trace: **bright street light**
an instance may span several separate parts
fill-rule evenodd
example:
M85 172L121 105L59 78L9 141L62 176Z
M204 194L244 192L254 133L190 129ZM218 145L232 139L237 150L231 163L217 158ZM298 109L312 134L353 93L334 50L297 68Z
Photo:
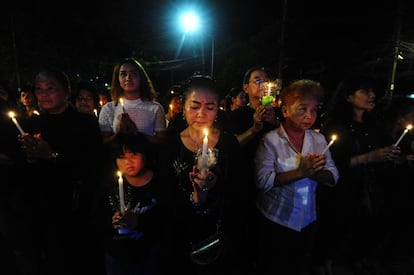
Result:
M198 29L199 25L198 17L192 12L188 12L184 14L183 14L180 19L181 20L181 24L183 28L185 33L196 31Z
M182 28L184 32L179 46L177 50L175 58L177 59L178 58L184 43L185 38L188 33L195 33L199 31L200 29L200 22L199 18L195 12L190 11L190 12L183 13L180 17L180 23ZM214 38L215 37L211 36L212 41L211 46L211 61L210 76L213 77L214 54ZM204 47L204 43L203 39L200 39L201 50L202 54L202 67L203 75L205 72L205 60Z

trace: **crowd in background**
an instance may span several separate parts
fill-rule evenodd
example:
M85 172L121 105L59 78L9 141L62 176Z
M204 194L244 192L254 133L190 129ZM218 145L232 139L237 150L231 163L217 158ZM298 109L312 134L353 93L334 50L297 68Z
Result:
M0 83L0 170L2 191L0 195L0 240L2 268L12 275L78 274L87 269L103 275L140 274L317 274L335 275L335 265L346 264L353 274L405 274L401 267L414 264L414 240L410 218L414 206L411 201L414 158L414 138L409 126L414 123L414 102L407 98L381 99L374 79L358 75L345 76L328 98L322 83L309 79L299 79L286 84L269 105L262 102L264 86L272 80L266 68L257 65L247 68L238 86L224 92L210 76L193 75L161 98L145 69L136 59L127 58L114 65L110 91L100 90L89 82L71 83L64 71L53 68L40 68L30 85L23 86L16 97L6 83ZM198 262L191 256L198 244L219 230L225 246L218 257L208 264ZM8 115L14 111L14 119Z

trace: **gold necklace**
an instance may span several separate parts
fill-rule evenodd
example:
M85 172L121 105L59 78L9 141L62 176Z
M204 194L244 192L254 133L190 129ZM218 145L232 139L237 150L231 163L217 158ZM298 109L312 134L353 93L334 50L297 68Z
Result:
M200 147L199 143L195 141L196 140L192 138L189 129L188 132L188 136L191 141L192 141L194 148L196 152L200 149Z

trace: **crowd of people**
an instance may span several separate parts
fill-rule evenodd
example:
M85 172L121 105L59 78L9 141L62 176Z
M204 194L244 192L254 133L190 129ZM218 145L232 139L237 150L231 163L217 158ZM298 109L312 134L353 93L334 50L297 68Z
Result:
M137 59L129 58L114 64L110 93L104 94L88 82L71 83L64 71L48 68L39 70L31 84L23 87L15 99L5 84L0 85L0 169L2 177L2 189L0 201L0 233L2 268L12 275L80 274L86 270L98 275L235 274L334 275L336 264L346 263L354 274L406 274L397 267L402 263L414 263L412 224L409 219L412 212L410 172L414 164L414 139L409 127L414 123L414 103L407 99L384 101L378 100L375 80L360 76L345 77L328 97L322 83L309 79L297 79L283 87L270 104L262 102L263 91L272 80L264 67L255 65L246 70L239 87L233 87L226 95L213 78L202 75L189 76L176 91L163 100L159 98L149 74ZM329 107L320 109L322 103Z

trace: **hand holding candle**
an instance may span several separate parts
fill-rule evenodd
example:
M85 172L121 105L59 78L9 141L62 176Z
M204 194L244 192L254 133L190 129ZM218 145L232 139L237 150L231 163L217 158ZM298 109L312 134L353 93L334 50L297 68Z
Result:
M394 145L396 147L397 147L399 143L400 143L403 138L412 127L411 123L410 125L407 125L407 126L397 141Z
M322 154L324 154L328 151L329 147L333 144L336 139L336 135L332 135L331 140L327 146L322 152Z
M15 117L15 113L12 111L11 110L8 114L9 116L12 120L15 125L19 131L22 136L24 133L24 132L20 125Z
M118 171L118 181L119 195L120 207L120 211L123 215L125 212L125 208L126 210L125 204L124 191L123 184L123 180L121 171Z

